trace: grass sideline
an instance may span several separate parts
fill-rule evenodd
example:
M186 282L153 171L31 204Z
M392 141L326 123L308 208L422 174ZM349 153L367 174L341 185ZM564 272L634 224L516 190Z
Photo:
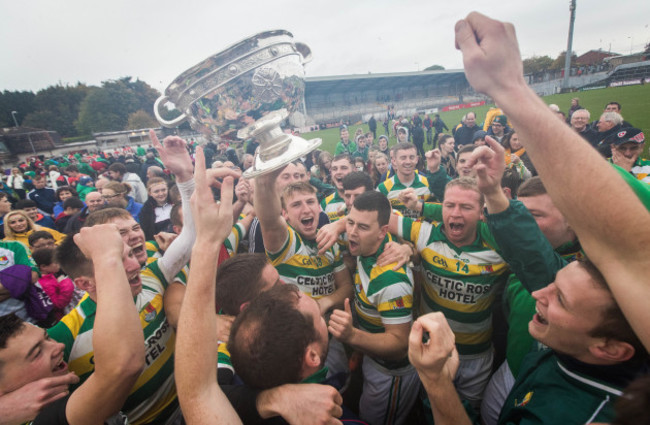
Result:
M644 132L646 138L650 137L650 85L637 85L562 94L548 96L541 98L548 104L556 104L567 114L573 97L579 97L581 105L591 113L591 121L597 120L608 102L617 100L622 106L622 114L625 119ZM304 139L322 138L323 142L319 149L328 151L333 153L339 140L339 134L338 127L303 134ZM440 113L441 118L450 129L459 123L463 115L470 111L474 111L477 115L477 121L483 122L490 105L480 107ZM357 123L349 126L351 138L358 127L362 128L365 132L369 131L367 124ZM646 142L642 157L650 159L649 149L650 142ZM384 133L384 128L379 120L377 131L378 136ZM389 146L395 144L396 140L394 136L390 138Z

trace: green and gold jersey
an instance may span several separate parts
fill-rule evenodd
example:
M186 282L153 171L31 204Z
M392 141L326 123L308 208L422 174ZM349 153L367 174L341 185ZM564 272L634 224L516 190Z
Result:
M377 190L386 196L389 200L393 209L402 213L405 217L416 218L420 217L421 214L417 211L408 209L399 199L399 195L402 190L409 188L413 188L417 196L420 201L425 201L430 199L432 194L429 188L429 182L426 176L415 173L413 182L408 186L399 181L397 174L378 185Z
M643 182L650 184L650 160L638 158L633 165L631 172L637 179Z
M157 241L153 240L145 241L145 249L147 253L147 264L153 263L159 258L161 258L163 254Z
M422 290L421 315L438 310L444 314L456 337L456 344L459 354L464 355L480 354L488 350L491 345L492 321L491 316L494 299L494 286L504 284L508 274L508 266L496 249L496 245L485 223L478 223L476 240L470 245L458 248L449 241L442 230L442 225L433 225L426 222L415 221L401 216L398 220L399 226L399 236L415 244L422 257L423 271L425 282Z
M304 240L292 227L287 226L288 230L287 240L278 252L272 253L267 250L267 255L273 265L277 270L284 283L295 285L305 294L315 299L332 294L335 290L335 273L345 269L338 247L336 244L323 255L318 255L318 247L315 241Z
M340 197L338 191L336 191L328 196L324 198L321 202L321 206L322 210L326 213L329 219L330 223L332 223L338 220L342 217L341 213L345 214L344 213L345 209L345 204L344 200Z
M167 321L163 304L163 295L168 283L155 261L146 266L141 273L142 290L135 298L136 307L139 312L146 348L144 369L131 391L122 409L129 418L129 422L136 425L150 422L165 411L167 407L176 402L176 392L173 374L175 333ZM87 294L75 308L56 325L47 331L51 338L65 345L64 356L70 370L76 373L80 378L79 387L94 371L94 354L92 342L94 321L97 305Z
M231 258L237 253L237 249L241 240L246 236L246 230L242 223L235 223L232 228L231 232L228 237L223 243L226 248L228 253Z
M217 354L217 366L218 370L217 374L217 378L220 385L232 385L235 372L232 363L230 354L227 348L227 342L219 342Z
M354 277L355 299L354 303L357 317L358 326L361 330L371 333L385 333L385 325L397 325L412 322L413 293L413 278L411 270L403 266L396 271L392 270L394 263L383 267L377 265L377 258L383 251L385 244L391 241L391 236L387 235L375 255L367 257L357 256L357 270ZM404 367L409 365L407 358L397 361L386 361L372 357L376 362L389 369L395 369Z

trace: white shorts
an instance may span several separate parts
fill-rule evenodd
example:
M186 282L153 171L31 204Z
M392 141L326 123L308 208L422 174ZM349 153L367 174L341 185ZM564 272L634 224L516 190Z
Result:
M412 366L395 371L395 374L383 368L366 355L363 361L363 375L364 379L363 388L359 405L359 416L371 425L381 425L386 424L399 425L404 423L418 396L420 386L420 382L417 372Z
M503 363L491 378L486 388L481 406L481 416L485 425L496 425L501 411L507 397L515 383L515 379L506 360Z
M490 350L482 354L467 356L460 356L460 364L454 383L456 389L461 399L466 400L476 409L480 407L483 394L490 378L494 354L492 348Z

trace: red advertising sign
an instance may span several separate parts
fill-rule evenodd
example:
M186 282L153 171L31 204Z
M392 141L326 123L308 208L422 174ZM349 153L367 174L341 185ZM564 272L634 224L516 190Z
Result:
M451 111L468 108L471 108L485 105L487 101L477 101L479 102L474 102L462 104L452 105L441 108L443 112Z

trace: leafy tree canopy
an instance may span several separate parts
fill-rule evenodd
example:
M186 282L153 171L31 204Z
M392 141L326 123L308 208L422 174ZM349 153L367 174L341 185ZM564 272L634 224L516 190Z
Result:
M524 74L528 74L540 72L550 69L554 61L551 57L547 56L534 56L523 60Z
M146 111L141 109L129 115L127 125L124 130L134 130L146 128L155 128L161 125Z
M19 125L21 125L26 116L35 110L35 94L30 91L6 91L0 92L0 128L6 128L15 126L12 116L12 111L16 111L15 118Z
M131 77L124 77L117 80L104 81L101 88L94 88L82 102L78 119L75 124L78 131L83 134L88 134L93 132L116 131L121 130L128 126L129 115L139 110L151 111L155 100L160 93L141 80L132 81Z
M36 93L35 104L36 110L25 117L24 125L39 128L57 131L62 137L73 137L78 135L74 122L78 116L81 103L88 94L89 87L78 82L76 86L62 86L64 85L51 86Z

